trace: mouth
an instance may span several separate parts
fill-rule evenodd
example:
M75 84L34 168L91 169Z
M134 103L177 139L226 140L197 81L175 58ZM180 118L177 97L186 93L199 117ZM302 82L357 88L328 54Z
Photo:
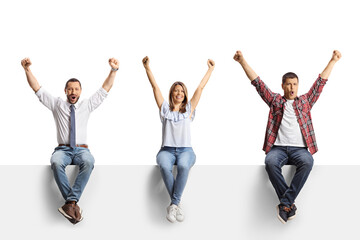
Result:
M294 95L294 91L291 91L291 95L293 96Z
M75 101L77 97L76 95L70 95L70 97L71 101Z

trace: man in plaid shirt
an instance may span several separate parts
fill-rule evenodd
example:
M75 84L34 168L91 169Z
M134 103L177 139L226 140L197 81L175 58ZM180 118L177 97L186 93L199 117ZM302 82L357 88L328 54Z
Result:
M283 96L277 93L273 93L246 62L241 51L237 51L234 57L235 61L239 62L242 67L261 97L270 108L263 149L266 153L265 164L267 173L281 203L277 207L278 217L281 222L285 223L295 217L297 208L294 203L297 196L305 183L313 165L313 159L312 155L318 151L310 111L313 106L319 97L335 64L341 57L341 53L335 50L329 63L306 94L297 97L298 83L298 78L296 74L291 72L286 73L282 79ZM286 164L296 166L296 172L291 183L290 188L286 183L280 169Z

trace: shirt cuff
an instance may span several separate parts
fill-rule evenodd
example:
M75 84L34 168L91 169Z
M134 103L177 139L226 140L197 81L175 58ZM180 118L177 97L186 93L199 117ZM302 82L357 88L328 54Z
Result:
M105 97L109 94L108 93L105 89L101 87L99 90L100 94Z
M35 91L35 96L36 94L39 98L40 97L43 91L44 91L42 87L42 85L39 90L36 92Z
M260 79L259 75L258 77L251 81L251 84L255 86L256 85L257 85Z

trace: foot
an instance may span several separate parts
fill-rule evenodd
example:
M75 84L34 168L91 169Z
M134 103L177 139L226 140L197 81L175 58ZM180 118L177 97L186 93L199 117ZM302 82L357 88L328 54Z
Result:
M176 215L178 207L174 204L172 204L168 207L167 208L167 217L166 215L167 220L171 222L172 223L174 223L176 220Z
M178 205L176 213L176 219L179 223L180 222L184 221L184 215L183 211L180 206L181 205Z
M82 210L76 202L75 207L75 213L76 219L75 217L76 223L77 223L83 220L82 214Z
M288 220L291 220L295 218L296 216L297 206L296 208L295 204L292 204L290 208L290 212L288 214Z
M291 210L291 208L283 204L280 204L277 206L278 218L284 225L286 223L288 219L288 215Z
M68 202L58 209L58 210L63 216L71 222L71 223L76 224L76 217L75 208L76 202Z

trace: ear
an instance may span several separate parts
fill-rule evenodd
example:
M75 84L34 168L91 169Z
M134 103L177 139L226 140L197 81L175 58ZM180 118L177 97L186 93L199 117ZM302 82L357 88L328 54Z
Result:
M283 84L281 84L281 87L284 91L285 89L285 85Z

